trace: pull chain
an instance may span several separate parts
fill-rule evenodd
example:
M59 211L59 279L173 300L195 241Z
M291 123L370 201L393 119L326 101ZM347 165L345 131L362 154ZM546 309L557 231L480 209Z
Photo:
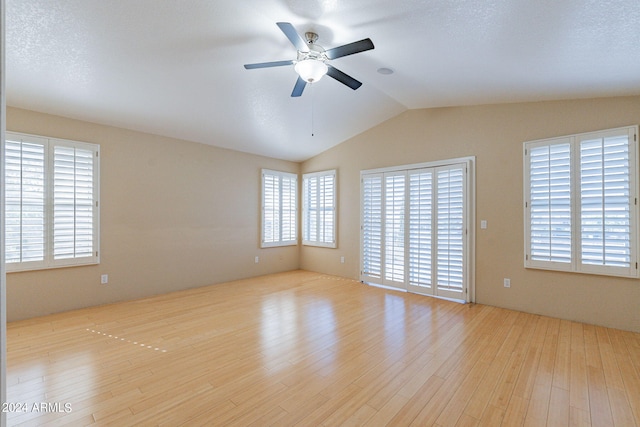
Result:
M311 135L313 138L314 134L314 84L310 84L311 88Z

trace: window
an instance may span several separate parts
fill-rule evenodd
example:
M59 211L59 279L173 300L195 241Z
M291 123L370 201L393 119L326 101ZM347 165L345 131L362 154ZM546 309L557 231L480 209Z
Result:
M302 238L305 245L321 246L335 248L336 244L335 229L336 231L336 170L327 171L307 174L303 174L303 232Z
M471 188L473 180L472 175L473 157L447 161L361 172L361 281L414 292L459 300L471 301L472 275L472 235L473 213Z
M5 256L7 271L17 271L99 263L99 145L33 136L7 132L5 148Z
M524 143L525 223L525 267L629 277L638 277L637 254L638 237L637 174L637 126L529 142Z
M261 247L267 247L293 245L297 245L297 175L289 173L263 169L262 174L262 230Z

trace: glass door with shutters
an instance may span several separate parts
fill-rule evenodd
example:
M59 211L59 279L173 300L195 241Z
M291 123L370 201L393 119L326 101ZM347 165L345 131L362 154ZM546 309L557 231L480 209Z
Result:
M469 254L468 181L468 162L382 171L362 172L361 209L361 281L406 290L417 293L468 301L469 276L468 272Z

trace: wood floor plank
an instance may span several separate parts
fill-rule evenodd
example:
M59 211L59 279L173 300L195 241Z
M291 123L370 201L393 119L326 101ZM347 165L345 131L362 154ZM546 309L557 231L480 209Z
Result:
M605 380L607 388L614 388L618 390L624 390L624 384L623 380L608 333L606 328L600 327L596 327L597 342L597 346L600 352L600 357L604 373Z
M591 421L589 401L589 392L587 376L587 369L585 357L585 351L583 324L572 322L571 343L570 390L570 421L574 420L581 425L585 422L591 426Z
M595 327L591 325L585 325L584 329L585 349L589 394L589 403L592 425L597 426L609 426L613 425L612 415L608 396L604 370L597 340L596 331Z
M502 425L507 426L516 426L521 424L513 424L508 421L505 422L505 411L492 405L489 405L478 424L479 427L490 427Z
M637 427L638 425L635 419L631 408L628 401L626 393L622 390L613 388L608 390L608 394L612 415L614 425L622 425L632 427Z
M497 408L506 409L510 404L517 381L527 353L532 341L533 334L538 322L538 316L524 314L526 320L521 333L518 337L513 351L510 356L505 368L491 394L490 405Z
M524 422L528 406L529 406L529 400L518 396L512 396L503 412L502 424L506 426L522 426ZM490 404L489 409L495 412L503 409Z
M570 387L571 372L570 368L571 364L571 322L561 319L558 334L558 343L553 375L553 387L561 388L568 391Z
M625 393L633 414L635 423L640 426L640 371L634 368L631 356L637 350L627 346L627 342L625 339L625 333L617 330L608 330L610 340L623 380L625 388Z
M391 420L388 425L410 425L418 415L440 389L445 381L440 377L432 374L407 402L401 410Z
M469 400L464 410L464 413L475 419L480 420L484 412L490 401L492 393L497 387L499 381L507 365L522 332L524 317L519 313L512 312L505 315L505 322L502 329L494 338L500 346L492 360L487 360L490 364L485 376Z
M570 417L569 391L565 388L553 386L550 393L549 408L548 412L547 425L554 427L568 426Z
M386 404L379 409L374 417L370 418L366 423L362 424L367 427L382 427L390 424L391 420L395 417L408 402L407 398L398 394L396 394L388 400Z
M71 404L70 413L32 411L7 413L9 425L38 426L42 425L285 426L295 425L438 426L623 426L640 427L640 334L604 328L476 304L462 304L367 286L352 280L305 271L296 271L259 277L16 322L8 324L7 381L10 402Z
M547 329L549 323L549 319L541 316L536 324L536 328L533 335L531 344L528 349L517 379L514 390L514 394L529 400L535 384L535 377L540 359Z

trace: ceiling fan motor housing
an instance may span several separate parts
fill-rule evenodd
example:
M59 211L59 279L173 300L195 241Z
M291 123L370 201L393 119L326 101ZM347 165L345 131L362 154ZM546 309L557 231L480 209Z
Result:
M308 44L309 51L306 52L298 50L297 61L308 60L306 59L321 61L326 61L329 59L325 53L325 49L318 45L311 43Z

